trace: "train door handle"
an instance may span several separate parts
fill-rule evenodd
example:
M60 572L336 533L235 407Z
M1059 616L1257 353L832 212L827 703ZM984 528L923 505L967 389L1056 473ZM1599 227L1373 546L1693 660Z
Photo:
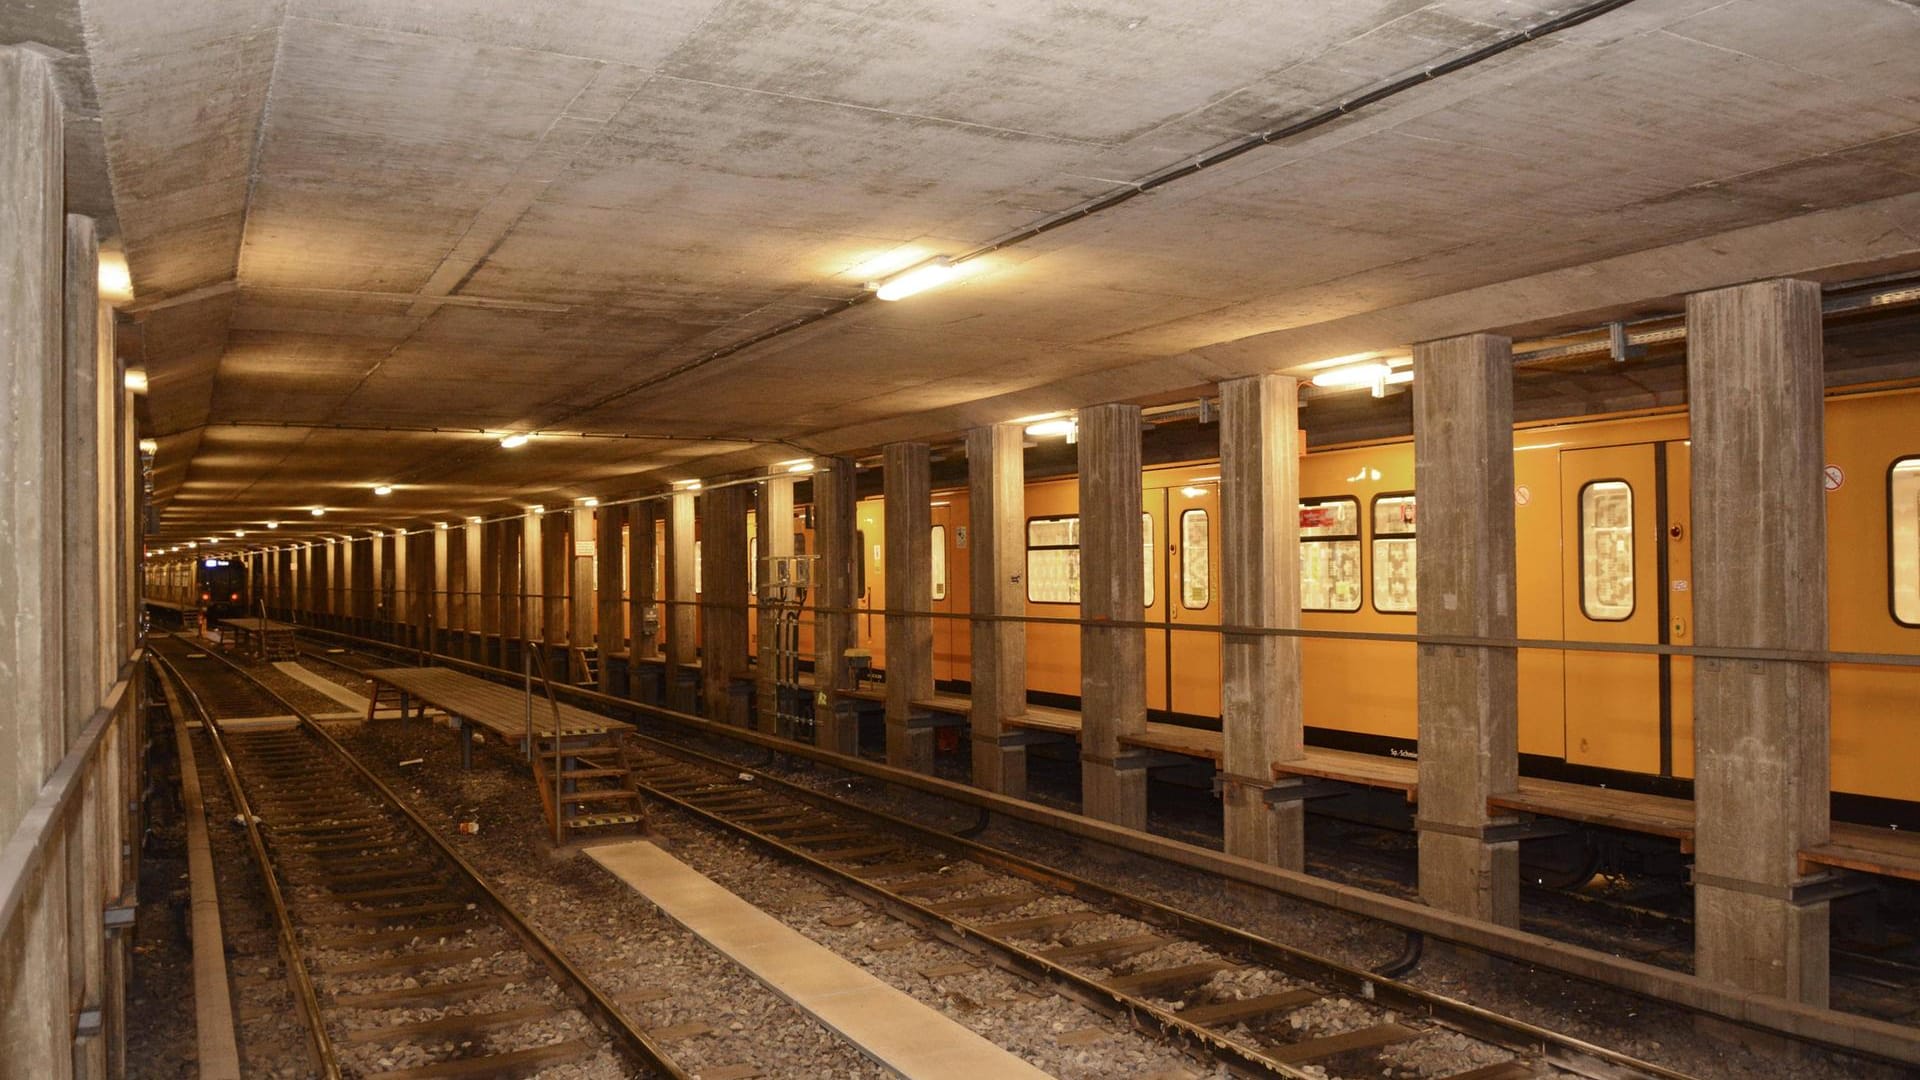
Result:
M1675 638L1683 637L1687 633L1686 622L1684 618L1676 616L1671 620L1671 635Z

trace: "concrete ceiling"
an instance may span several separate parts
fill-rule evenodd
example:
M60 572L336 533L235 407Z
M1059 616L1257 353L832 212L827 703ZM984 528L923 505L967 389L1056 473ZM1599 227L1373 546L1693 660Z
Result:
M1903 0L1641 0L968 264L959 283L900 303L852 303L867 281L935 254L958 255L1237 138L1279 126L1561 14L1540 0L1137 0L1131 3L866 3L853 0L178 0L81 0L40 20L47 44L72 57L79 116L77 171L111 175L110 216L136 285L129 339L151 377L143 421L161 443L155 479L168 538L331 509L326 527L422 522L572 494L600 494L1100 401L1160 397L1234 373L1281 369L1468 329L1549 330L1620 313L1662 311L1687 290L1785 272L1833 279L1920 263L1920 8ZM552 433L513 453L495 445L504 429Z

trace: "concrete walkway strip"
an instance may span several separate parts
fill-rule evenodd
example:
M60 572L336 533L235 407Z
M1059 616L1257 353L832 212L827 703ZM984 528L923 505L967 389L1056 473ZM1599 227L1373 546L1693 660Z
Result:
M330 713L315 717L321 720L348 719L366 719L370 702L366 695L358 694L296 662L290 661L280 661L273 664L275 669L334 700L353 712L350 717L342 714ZM382 719L399 718L398 709L383 708L376 717ZM441 715L436 711L431 711L429 715Z
M763 912L645 840L590 846L585 853L675 920L738 963L773 990L855 1044L877 1062L911 1080L1038 1080L1049 1075L881 980Z

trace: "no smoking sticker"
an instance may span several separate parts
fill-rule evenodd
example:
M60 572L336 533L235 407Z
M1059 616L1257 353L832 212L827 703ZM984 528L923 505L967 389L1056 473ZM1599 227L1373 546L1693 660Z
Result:
M1531 493L1529 488L1525 485L1517 485L1514 490L1515 506L1525 506L1529 504L1531 499Z
M1823 484L1826 491L1831 492L1839 490L1844 484L1845 480L1844 471L1838 466L1833 464L1826 464L1823 470Z

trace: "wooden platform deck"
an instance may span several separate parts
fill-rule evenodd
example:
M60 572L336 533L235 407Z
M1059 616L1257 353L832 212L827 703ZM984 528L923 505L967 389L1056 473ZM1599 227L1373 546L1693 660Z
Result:
M1303 757L1271 764L1275 778L1292 777L1317 778L1361 786L1402 792L1409 803L1417 800L1418 770L1417 762L1410 759L1317 747L1306 747Z
M1695 816L1693 803L1685 799L1528 777L1521 777L1516 794L1492 796L1488 801L1491 810L1516 811L1679 840L1683 851L1692 851Z
M444 668L396 668L367 671L366 676L377 684L391 687L415 702L427 704L486 729L509 741L524 740L528 728L525 692ZM628 729L631 725L566 704L559 705L561 735L593 735ZM540 688L536 686L533 713L533 728L536 739L554 735L553 711Z
M244 653L254 651L257 643L270 660L292 660L297 654L296 628L293 624L255 617L221 619L218 624L223 630L232 632L232 645Z

